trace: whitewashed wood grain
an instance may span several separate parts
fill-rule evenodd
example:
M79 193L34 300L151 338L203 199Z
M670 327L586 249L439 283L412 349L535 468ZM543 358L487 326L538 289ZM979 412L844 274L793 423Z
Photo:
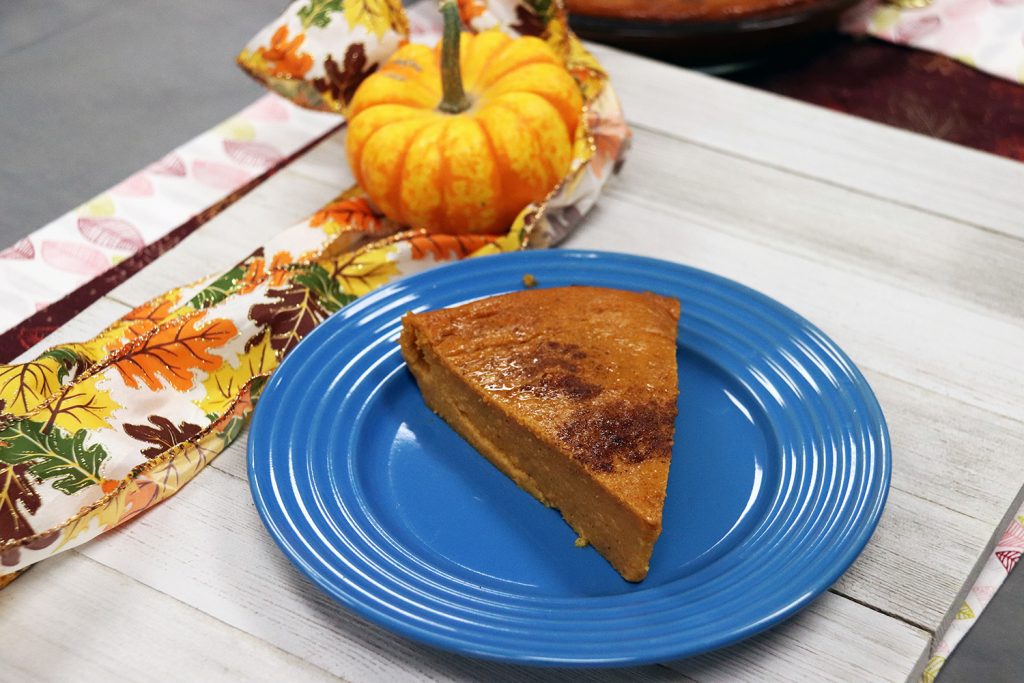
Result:
M969 404L1013 418L1024 415L1024 385L1008 368L1024 346L1024 323L1009 316L982 313L944 300L933 292L887 283L859 269L851 270L807 256L797 256L772 245L750 241L718 229L716 217L682 222L668 210L615 196L603 201L591 212L585 226L566 241L564 246L628 252L692 265L738 281L771 296L811 320L839 343L857 363Z
M354 183L354 179L348 166L345 154L345 138L348 130L343 129L328 137L301 157L297 159L288 166L289 173L302 176L310 180L329 184L339 192L347 189Z
M775 681L901 681L913 665L904 653L924 650L928 637L926 632L831 593L825 593L802 612L800 616L738 645L667 665L691 680L730 683ZM832 652L828 668L822 669L814 657L807 655L819 650Z
M897 489L981 521L990 522L1002 515L1024 479L1024 430L1020 422L951 399L868 369L866 375L884 410L889 427L894 455L892 485Z
M958 513L895 488L891 488L885 510L872 538L858 559L836 583L833 590L928 630L935 631L984 547L997 520L983 521Z
M0 680L7 681L166 681L237 681L243 671L245 680L274 682L287 680L334 681L336 677L243 631L228 626L203 613L111 569L75 553L66 553L32 569L0 593L0 633L4 634L0 655Z
M782 168L980 226L1020 237L1024 235L1024 217L1019 210L1024 179L1024 164L828 110L639 57L604 46L590 46L611 75L629 122ZM735 186L737 197L747 189L741 184Z
M421 678L492 680L572 680L572 672L539 670L475 661L422 647L389 634L347 613L305 580L270 541L252 506L245 481L216 470L202 475L158 509L138 519L123 530L82 547L80 553L185 602L338 675L354 680ZM736 662L757 661L754 671L774 679L789 679L794 675L816 677L820 680L840 680L847 673L862 671L875 680L893 677L893 671L907 672L928 638L926 633L837 596L825 597L813 610L800 614L781 632L730 649ZM674 677L663 667L645 667L587 673L587 680L659 680ZM845 634L841 652L832 638L803 639L801 633ZM686 671L689 664L672 664ZM174 553L161 552L161 548L174 548Z
M618 179L608 187L610 195L635 203L647 203L674 217L680 230L692 221L712 226L717 230L846 269L857 270L875 279L965 304L973 304L978 310L1024 319L1024 240L977 229L953 220L916 210L816 179L801 176L659 134L637 130L632 152ZM1024 185L1016 209L1024 221Z
M570 680L570 672L533 669L472 660L415 644L369 624L343 609L301 576L271 541L254 509L246 482L213 469L203 473L167 502L123 528L77 549L83 555L198 609L223 622L265 640L336 675L355 681L441 680L535 681ZM596 681L654 681L675 677L664 667L639 667L591 674Z

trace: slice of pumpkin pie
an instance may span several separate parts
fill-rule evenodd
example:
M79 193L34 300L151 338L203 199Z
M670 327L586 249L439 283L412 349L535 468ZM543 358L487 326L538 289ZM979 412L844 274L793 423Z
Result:
M678 301L652 294L582 286L522 291L496 296L448 309L405 315L401 337L401 351L428 405L504 473L545 505L557 508L580 537L592 545L630 582L645 578L653 547L662 529L662 514L672 450L677 398L676 334L680 309Z

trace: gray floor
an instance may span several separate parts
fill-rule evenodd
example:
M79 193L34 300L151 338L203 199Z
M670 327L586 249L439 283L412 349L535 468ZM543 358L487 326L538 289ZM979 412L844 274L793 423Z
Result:
M1024 573L1017 568L1009 577L981 617L946 663L939 678L940 683L1009 682L1024 681L1024 671L1020 668L1024 663Z
M247 39L285 6L285 0L0 0L0 249L69 210L245 106L262 91L238 70L232 59ZM1012 668L1024 660L1024 574L1017 570L948 663L940 681L1024 681L1024 672Z
M250 36L281 11L284 0L0 0L0 249L102 191L207 128L229 116L257 97L262 90L234 65L234 57Z

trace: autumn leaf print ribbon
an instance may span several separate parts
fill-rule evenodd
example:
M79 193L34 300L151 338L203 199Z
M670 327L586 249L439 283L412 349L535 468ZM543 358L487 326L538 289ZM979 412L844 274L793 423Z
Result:
M243 431L266 380L281 361L313 328L351 301L388 282L446 261L555 244L578 224L622 159L630 135L604 71L569 31L565 12L555 0L468 0L460 3L464 21L472 30L496 29L540 35L559 51L585 96L585 124L577 135L571 171L545 201L525 208L504 235L431 234L395 224L381 216L356 188L348 190L307 219L287 229L226 272L165 293L127 313L90 341L54 346L30 362L0 367L0 584L33 563L87 541L149 509L180 489ZM283 15L256 36L238 58L252 76L300 104L342 113L357 84L408 37L408 20L398 0L305 0L293 3Z

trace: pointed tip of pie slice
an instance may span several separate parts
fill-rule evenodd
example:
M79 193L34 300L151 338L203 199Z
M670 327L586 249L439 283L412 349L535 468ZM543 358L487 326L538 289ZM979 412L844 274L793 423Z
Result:
M678 392L676 343L679 301L653 294L584 286L513 292L446 309L404 316L401 349L428 405L489 460L542 503L557 508L575 531L597 549L626 580L639 581L646 576L650 556L660 531L673 442Z

